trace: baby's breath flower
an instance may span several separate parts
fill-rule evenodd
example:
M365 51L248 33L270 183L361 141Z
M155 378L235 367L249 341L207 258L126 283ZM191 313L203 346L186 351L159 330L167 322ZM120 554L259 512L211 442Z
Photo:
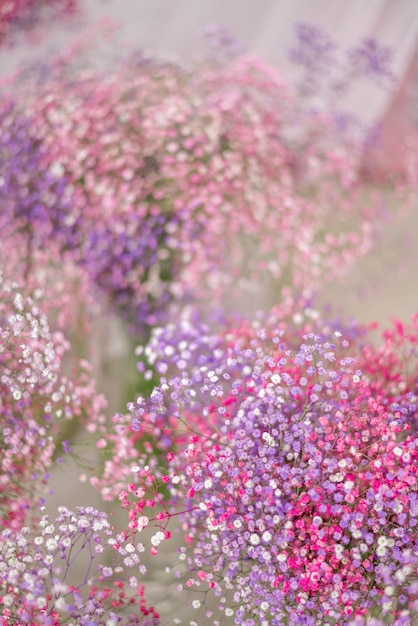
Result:
M303 317L296 326L291 322L293 305L283 305L264 318L233 328L230 324L217 335L198 321L185 317L176 325L157 330L144 351L157 366L160 359L167 364L166 376L150 397L130 405L132 424L140 416L140 426L131 433L161 433L158 446L167 453L168 468L164 482L157 464L138 471L138 484L121 494L122 505L129 511L131 534L140 536L145 523L156 530L144 547L154 554L173 515L180 520L184 541L179 554L178 577L183 576L182 563L188 566L189 574L184 587L223 597L226 609L236 624L303 624L309 611L312 626L321 626L331 620L345 626L351 623L354 615L372 611L377 615L415 616L416 610L413 588L418 560L415 548L418 513L418 501L415 495L418 442L412 428L414 415L408 402L408 389L417 382L404 371L405 388L394 407L379 382L379 366L385 363L380 352L367 349L361 328L341 329L337 335L331 325ZM157 518L152 511L156 498L164 510ZM404 420L394 419L399 407L406 407ZM276 387L267 387L277 372ZM392 353L387 362L394 368L395 360ZM137 487L146 492L135 498ZM196 395L187 393L192 386Z

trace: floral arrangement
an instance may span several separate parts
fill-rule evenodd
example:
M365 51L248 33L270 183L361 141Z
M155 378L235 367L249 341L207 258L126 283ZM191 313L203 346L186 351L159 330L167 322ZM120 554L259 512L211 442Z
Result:
M118 496L129 514L129 527L120 536L120 553L149 550L156 559L160 544L176 535L179 555L173 578L178 578L179 590L192 591L197 625L205 617L216 625L223 616L232 616L235 624L350 624L368 614L388 619L390 624L410 623L417 610L416 600L418 555L416 549L417 527L417 364L418 320L386 334L386 345L379 350L372 349L362 328L337 331L317 318L311 309L305 308L305 319L297 326L278 308L267 318L212 334L206 326L186 318L180 324L155 332L145 351L152 366L163 375L148 399L140 396L130 407L130 415L114 419L114 435L106 437L107 444L115 446L102 480L92 479L107 499L122 488ZM136 443L149 436L157 443L140 449ZM404 369L404 356L410 361L411 371ZM158 461L156 451L165 456L165 464ZM146 571L137 555L140 572Z
M407 165L385 181L364 160L364 133L333 106L351 79L365 76L381 82L392 79L387 52L369 39L340 61L333 43L313 27L300 24L293 59L307 71L304 82L294 90L273 68L240 50L226 33L210 28L208 37L225 44L222 54L188 64L131 53L105 71L85 63L86 47L76 45L69 54L17 76L0 100L0 359L1 415L0 492L0 626L155 626L168 624L353 626L414 625L418 616L418 316L407 325L397 320L376 345L373 327L331 319L315 309L315 295L325 280L342 274L372 245L381 205L408 208L416 180ZM93 320L111 307L142 341L136 350L142 389L121 412L111 415L89 360L94 359ZM103 510L90 506L49 508L50 476L72 458L81 464L81 475L103 500ZM176 597L168 611L151 605L153 574ZM97 453L93 462L81 463L76 438ZM311 100L326 78L330 109ZM22 24L35 17L29 4L11 3L11 11L22 10ZM247 301L255 295L270 313L253 313ZM4 25L16 18L3 11Z

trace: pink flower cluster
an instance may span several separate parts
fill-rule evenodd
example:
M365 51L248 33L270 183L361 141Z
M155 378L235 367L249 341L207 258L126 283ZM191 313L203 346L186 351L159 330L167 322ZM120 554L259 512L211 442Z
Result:
M78 9L78 0L7 0L0 5L0 48L11 45L16 38L16 34L22 31L34 35L41 25L45 25L51 18L55 19L65 17L73 16Z
M76 54L61 59L31 79L21 81L15 109L8 124L16 124L16 116L38 146L41 179L60 181L66 190L66 204L58 213L61 226L57 227L53 208L50 217L64 249L70 249L92 280L138 330L166 319L170 304L208 298L219 303L232 296L238 301L261 284L267 294L288 284L297 290L317 288L323 280L342 273L372 245L375 224L384 201L379 188L365 183L362 177L363 142L353 135L342 136L332 116L307 109L275 70L255 57L243 55L222 64L206 62L185 66L131 54L105 75L95 69L79 70L84 58ZM32 163L30 171L25 171L24 180L37 178L38 171Z
M60 331L51 332L46 315L41 310L42 303L27 296L24 289L16 282L8 282L0 276L0 326L1 400L0 512L0 525L20 528L33 507L35 495L42 496L51 466L68 448L68 443L60 437L69 421L86 423L91 419L99 423L104 420L103 410L105 405L104 398L98 395L86 362L82 361L75 366L71 376L64 375L64 357L70 346Z

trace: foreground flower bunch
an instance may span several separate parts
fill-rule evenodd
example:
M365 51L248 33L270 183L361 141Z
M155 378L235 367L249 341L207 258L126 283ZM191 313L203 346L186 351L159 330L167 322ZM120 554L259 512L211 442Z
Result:
M175 530L174 519L181 519L177 531L181 543L177 573L180 589L193 591L196 624L205 616L217 625L224 615L245 626L291 624L357 624L365 616L381 617L387 624L411 624L417 614L418 562L417 538L418 510L418 440L412 422L416 419L417 399L404 384L408 379L399 380L397 402L392 404L376 382L376 373L387 375L388 345L368 367L371 351L365 351L363 333L352 328L353 344L342 333L316 320L309 309L307 317L298 316L299 327L282 321L278 310L266 318L215 334L187 319L179 326L156 332L147 350L148 358L163 375L149 399L141 398L131 405L130 430L121 426L118 437L135 440L135 433L151 433L166 458L165 467L145 450L138 452L136 466L130 465L132 480L119 497L129 514L129 529L120 536L120 552L147 549L156 557L160 546ZM416 343L417 322L408 330ZM401 358L393 349L390 361ZM141 537L148 526L147 540Z
M265 296L291 283L297 289L316 289L323 280L343 273L373 242L375 220L386 201L377 185L366 184L362 177L363 141L356 134L342 131L333 115L307 107L272 67L249 55L236 56L223 63L207 62L187 65L131 54L104 75L99 69L82 69L84 56L77 50L18 82L15 105L8 111L3 150L10 172L2 188L7 195L9 187L16 198L24 197L25 219L61 242L115 307L139 330L167 319L171 304L210 297L220 302L232 296L237 299L253 294L254 284L264 284ZM40 188L47 202L36 202ZM26 155L30 143L31 159Z

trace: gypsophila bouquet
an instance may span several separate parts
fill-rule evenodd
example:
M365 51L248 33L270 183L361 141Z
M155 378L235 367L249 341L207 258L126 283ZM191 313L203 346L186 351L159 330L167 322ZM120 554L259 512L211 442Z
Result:
M418 557L416 541L418 524L417 473L418 440L412 422L418 407L405 376L395 404L379 388L374 365L382 362L381 353L363 375L358 366L372 355L365 347L363 332L354 328L347 334L359 340L357 348L340 332L314 318L310 309L297 327L284 323L280 309L267 318L216 333L187 319L179 326L155 333L147 354L158 371L166 371L148 399L140 398L131 405L130 429L123 423L117 436L135 442L136 433L158 433L157 446L165 453L165 465L156 463L148 448L137 452L136 468L130 464L131 480L119 497L129 514L129 529L120 535L120 551L146 549L157 559L160 544L176 533L180 542L178 566L174 568L180 589L193 591L196 624L205 618L218 625L223 616L231 616L234 623L248 626L277 624L346 624L371 614L391 624L411 623L417 614L416 598ZM416 339L416 324L409 334ZM410 411L399 411L401 404Z

